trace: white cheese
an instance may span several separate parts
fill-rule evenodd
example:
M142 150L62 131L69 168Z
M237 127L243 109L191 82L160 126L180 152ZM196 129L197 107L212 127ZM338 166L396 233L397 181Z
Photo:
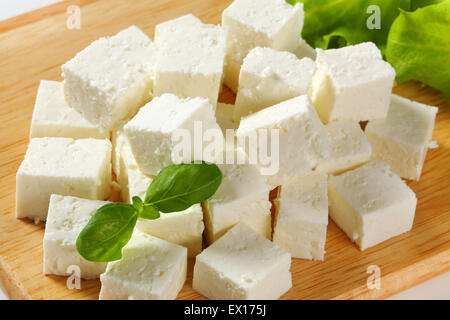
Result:
M117 180L118 184L121 185L121 179L120 177L121 173L121 169L124 165L120 158L121 152L120 152L123 145L128 142L124 132L123 127L128 121L121 121L112 132L111 136L112 150L112 168ZM122 197L123 200L127 197Z
M202 208L200 204L196 204L185 210L180 212L164 213L160 213L160 218L153 220L139 219L137 223L136 228L141 231L164 240L186 247L188 251L188 258L193 258L199 254L202 250L202 236L204 228Z
M222 12L222 25L230 28L229 44L227 46L227 62L225 68L225 84L236 93L238 86L239 73L242 62L250 50L258 46L263 47L270 47L277 50L284 51L292 51L296 49L298 38L301 33L303 25L303 4L299 3L294 6L290 5L284 0L259 0L257 4L252 0L236 0Z
M310 173L295 179L282 186L279 198L277 199L278 205L278 209L274 229L273 242L290 252L294 258L324 260L327 225L328 223L328 217L327 174Z
M204 228L203 219L203 212L200 204L197 204L181 212L164 213L160 212L160 218L155 220L139 219L137 223L136 228L141 231L170 242L186 247L188 250L188 258L195 257L202 249L202 236ZM153 180L153 178L141 172L137 165L128 142L122 132L119 136L119 139L123 137L125 138L118 153L119 157L120 169L119 182L121 189L122 200L131 204L133 196L137 196L144 200L148 188Z
M132 203L132 197L137 196L144 200L145 198L146 192L148 188L153 180L153 178L143 173L136 167L127 167L126 171L127 173L126 188L122 187L121 186L121 190L125 192L122 193L128 195L128 197L123 197L122 200L129 203Z
M372 120L366 125L365 132L372 146L373 150L372 158L384 161L390 165L391 169L402 177L408 179L419 180L424 162L431 140L436 116L438 108L422 104L396 95L392 95L391 102L387 116L385 119Z
M43 241L44 261L44 274L52 274L64 276L68 276L73 274L72 266L78 267L80 271L80 277L86 279L92 279L97 278L105 271L107 263L91 262L86 260L79 255L76 246L76 241L79 234L83 229L97 210L98 209L109 202L94 200L90 200L67 196L62 196L53 194L50 198L48 214Z
M297 57L299 59L303 59L301 58L307 57L313 60L317 59L316 58L316 52L304 39L300 38L298 42L298 46L297 47L293 52Z
M236 134L239 146L243 148L249 155L249 144L246 143L246 137L259 133L260 135L267 136L268 145L278 145L279 152L271 157L279 157L279 168L275 173L265 175L266 180L271 187L275 187L283 184L287 182L291 179L306 173L315 168L320 159L328 157L329 152L328 137L328 133L319 118L316 111L307 95L303 95L283 102L274 106L262 110L242 119ZM271 130L276 130L280 133L278 141L271 141ZM259 164L260 169L265 168L260 159L257 159Z
M312 87L310 95L322 121L325 123L336 120L349 119L358 122L386 117L396 71L386 62L382 58L381 54L376 45L370 42L366 42L356 45L335 49L323 50L317 49L317 56L316 60L317 70L313 78Z
M242 117L289 99L307 93L315 70L315 62L308 58L299 60L293 53L279 51L269 48L256 47L250 51L244 60L240 71L239 82L239 87L236 99L234 117L234 122L239 122Z
M124 126L124 130L131 146L132 152L141 171L147 174L156 174L163 168L176 162L188 162L202 159L196 159L196 155L203 151L200 147L195 153L193 139L203 138L203 133L209 129L215 130L222 140L223 138L222 132L215 120L213 107L206 99L200 98L193 98L181 99L174 95L170 94L165 94L160 97L155 98L145 106L140 109L137 115ZM180 130L177 129L185 129L191 139L190 147L192 147L191 154L178 154L174 148L178 141ZM201 124L201 129L194 131L196 124ZM209 145L204 142L203 147ZM195 136L200 134L200 138ZM172 136L176 133L177 137Z
M90 199L104 200L110 195L111 175L111 142L106 139L80 139L76 140L69 138L33 138L30 142L25 157L18 170L16 177L16 218L27 218L45 220L47 215L49 200L51 194L67 195Z
M100 278L101 282L101 288L99 299L104 300L120 300L124 299L135 300L164 300L175 299L185 282L187 270L187 249L180 246L138 231L135 231L128 244L123 248L121 260L108 263L105 273L101 274Z
M194 268L193 283L193 289L209 299L219 299L260 300L277 299L292 287L290 268L291 262L291 255L244 224L239 223L213 244L197 256Z
M356 169L337 176L329 176L329 195L330 216L333 220L348 236L354 242L363 250L400 234L408 231L412 228L417 200L414 193L399 176L389 170L389 166L381 161L372 161Z
M128 203L132 203L132 196L139 196L143 200L145 197L146 191L153 180L153 176L147 175L140 170L132 153L131 148L127 139L123 132L119 136L119 140L124 139L121 143L120 147L117 151L118 170L119 174L117 178L121 191L121 200Z
M165 22L172 25L172 28L163 28L164 37L160 40L155 69L155 76L154 95L159 96L165 93L171 93L183 98L192 97L202 97L208 99L211 104L215 107L217 103L219 93L221 86L226 50L228 30L219 26L194 23L185 20L193 20L191 19L181 19L175 23L171 22Z
M271 217L269 195L270 189L256 167L246 162L246 156L243 150L239 148L235 149L229 146L223 154L218 156L223 158L218 165L223 175L221 185L213 196L204 207L205 231L205 236L209 244L213 243L227 231L237 223L241 221L267 238L271 237ZM225 164L227 152L232 155L235 160L234 164ZM244 159L243 164L237 164L237 158Z
M330 153L328 158L320 160L315 171L320 172L334 174L338 174L353 168L370 160L371 154L371 145L358 123L351 120L343 120L329 123L325 126L329 134L330 140Z
M30 138L39 137L67 137L76 139L79 138L109 138L109 132L100 127L89 122L77 111L66 103L64 94L63 83L55 81L41 80L36 98L31 125Z
M182 31L186 32L186 28L197 27L201 26L202 24L201 20L191 14L189 14L158 24L155 28L154 43L159 46L172 36L174 32Z
M156 55L156 47L147 35L135 26L131 26L112 37L99 39L95 41L62 66L62 71L64 79L64 89L67 102L78 111L89 121L110 130L122 119L132 116L138 108L150 100L153 86L153 72Z

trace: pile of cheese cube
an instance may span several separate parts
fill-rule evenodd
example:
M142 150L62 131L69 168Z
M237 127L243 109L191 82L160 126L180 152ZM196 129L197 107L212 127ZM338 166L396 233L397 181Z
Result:
M334 221L362 251L412 228L417 200L415 194L401 178L418 180L431 139L437 109L392 94L395 71L382 57L374 43L364 43L339 49L313 50L300 37L303 24L303 4L292 6L281 0L236 0L222 13L222 26L204 24L192 14L156 25L154 41L134 25L113 36L96 40L61 67L64 82L40 81L31 127L31 142L17 174L17 217L46 221L44 244L44 274L70 275L73 266L79 267L82 279L101 278L100 299L175 299L186 279L188 257L195 258L193 289L210 299L277 299L292 287L291 258L324 260L328 213ZM77 236L98 208L106 203L113 185L118 185L124 203L136 195L143 197L154 176L164 167L174 162L175 151L172 139L177 129L193 130L193 121L202 121L203 129L234 130L236 139L264 129L279 129L279 171L270 175L261 175L263 164L219 164L224 179L217 193L208 201L181 212L162 214L158 220L139 220L133 237L125 247L121 261L102 263L85 261L75 248ZM237 94L234 106L217 102L223 82ZM225 147L223 154L246 157L249 151L241 144ZM270 190L277 190L277 196L269 201ZM208 246L201 245L204 233Z

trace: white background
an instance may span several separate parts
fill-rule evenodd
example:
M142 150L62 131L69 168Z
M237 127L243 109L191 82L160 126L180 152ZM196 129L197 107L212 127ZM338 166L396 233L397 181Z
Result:
M447 272L426 282L391 297L390 299L443 299L450 300L450 272ZM0 20L6 19L13 16L36 9L43 6L61 1L59 0L2 0L0 3ZM0 300L8 299L0 284ZM381 285L383 285L382 279L381 277Z

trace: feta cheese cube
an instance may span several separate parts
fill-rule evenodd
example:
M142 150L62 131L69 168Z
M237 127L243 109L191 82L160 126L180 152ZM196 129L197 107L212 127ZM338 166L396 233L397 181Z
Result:
M298 42L298 46L297 47L293 52L297 57L299 59L305 58L306 57L311 59L314 60L316 59L316 52L304 39L300 38Z
M328 223L328 209L327 182L328 178L327 174L310 173L295 179L282 186L279 198L277 199L278 207L274 229L273 242L290 252L292 257L296 258L320 260L324 260L327 225Z
M335 49L323 50L317 49L317 56L316 60L317 70L313 78L310 95L322 121L325 123L336 120L349 119L358 122L386 117L396 71L386 62L382 58L381 53L373 42L367 42L356 45Z
M196 204L185 210L180 212L164 213L160 212L160 218L153 220L139 219L137 223L136 228L141 231L156 237L187 248L188 252L188 258L193 258L199 254L202 250L202 236L204 228L202 208L200 204Z
M315 70L315 64L313 60L306 58L299 60L293 53L279 51L269 48L264 48L258 47L251 50L244 60L240 71L239 82L239 88L236 99L234 117L235 122L239 122L241 118L250 114L294 97L302 95L307 93L313 75Z
M181 99L174 95L170 94L165 94L160 97L155 98L145 106L139 110L138 114L124 126L125 133L128 138L133 154L140 169L147 174L156 174L163 168L176 162L189 162L192 160L201 160L203 155L196 156L204 150L199 147L195 151L193 139L203 139L203 134L207 129L216 130L216 133L223 139L221 130L215 121L214 110L208 100L201 98L193 98ZM177 140L182 137L182 131L190 135L192 149L190 155L186 152L179 154L174 149L177 144Z
M227 146L224 152L217 157L224 159L217 164L222 173L222 182L215 194L207 202L204 207L205 231L205 236L209 244L213 243L237 223L241 221L265 237L270 239L271 235L271 217L269 195L270 189L256 167L248 163L246 155L242 149ZM233 156L233 163L226 162L227 152ZM242 159L241 164L237 163L238 159Z
M329 195L330 216L333 220L362 251L388 239L408 231L412 228L417 200L414 193L399 176L389 170L389 166L381 161L372 161L356 169L337 176L330 175L329 180Z
M44 260L44 274L52 274L64 276L70 276L73 272L70 267L74 266L79 268L80 272L80 277L86 279L92 279L97 278L105 271L107 263L94 262L88 261L79 255L76 246L76 241L80 233L98 209L109 202L83 199L75 197L57 195L53 194L50 198L48 214L43 241Z
M99 39L95 41L62 66L62 71L64 79L64 89L67 102L78 111L89 121L108 129L112 129L120 120L134 115L138 108L150 100L153 87L153 67L156 56L156 47L147 35L134 25L111 37Z
M230 36L227 48L227 62L225 66L225 84L236 93L238 88L239 73L242 62L249 52L256 47L270 47L277 50L284 51L293 51L297 46L297 42L303 26L303 4L299 3L294 6L290 5L284 0L259 0L256 5L255 0L236 0L222 12L222 25L229 27Z
M385 119L372 120L366 125L365 132L372 146L373 150L372 159L382 160L389 164L392 170L402 177L408 179L419 180L426 155L431 141L435 119L438 109L437 107L428 106L396 95L392 95L391 102L387 116Z
M164 213L160 212L160 218L155 220L139 219L137 223L136 228L141 231L170 242L186 247L188 250L188 258L195 257L202 249L202 236L204 228L203 219L203 212L200 204L197 204L181 212ZM144 200L148 188L153 180L153 178L141 172L137 165L126 137L123 142L119 151L120 173L118 181L121 188L121 192L122 200L131 204L133 196L137 196Z
M291 255L244 224L240 222L221 238L202 252L196 259L193 278L193 289L209 299L219 299L260 300L277 299L292 287L290 268L291 262Z
M145 198L146 192L148 188L153 180L153 177L145 174L140 171L138 167L126 167L127 176L126 183L126 187L122 188L121 186L122 195L126 194L127 196L123 197L122 200L129 203L132 203L132 198L135 196L139 196L143 201ZM122 186L122 184L119 185Z
M111 136L112 150L112 168L117 180L118 184L121 185L121 168L125 166L123 160L121 157L121 149L126 142L128 145L128 141L125 135L123 128L127 121L121 121L112 132ZM124 200L128 197L122 197L122 200ZM133 159L135 162L134 156ZM129 149L129 144L128 147Z
M271 187L282 185L291 179L306 173L315 168L320 159L328 157L329 150L328 141L328 134L324 126L321 122L310 100L306 94L283 102L255 113L242 119L236 134L238 141L238 145L245 150L248 155L252 152L246 142L246 137L259 135L265 138L268 146L278 145L278 151L271 155L272 158L278 157L279 166L275 173L265 175L266 180ZM278 140L272 141L272 130L278 130ZM264 166L261 159L257 159L262 174Z
M109 132L105 130L101 127L93 124L88 121L77 111L68 105L65 99L64 94L63 83L55 81L41 80L36 99L31 124L30 138L39 137L55 137L84 138L99 138L97 139L109 138Z
M164 300L175 299L182 287L186 279L187 267L187 249L178 245L168 242L138 231L135 231L128 244L123 248L121 260L108 263L106 270L100 277L101 283L101 288L99 299L104 300Z
M22 218L26 217L37 220L46 220L50 195L54 194L67 195L91 199L105 199L110 195L111 173L111 142L106 139L80 139L76 140L69 138L33 138L30 142L25 157L18 170L16 177L16 218Z
M216 112L215 115L217 124L219 125L225 136L226 130L227 129L233 129L233 130L237 129L238 125L238 123L233 121L233 115L235 107L234 105L230 104L222 103L218 103L216 108Z
M139 196L143 201L147 190L152 181L154 176L145 174L140 170L132 153L131 148L125 133L122 130L117 133L117 145L115 146L116 162L116 172L117 180L120 187L121 198L123 202L132 203L132 196Z
M192 23L193 18L185 19L174 22L165 22L173 27L166 28L162 27L156 29L163 29L164 36L159 43L159 51L157 57L155 76L154 95L159 96L165 93L171 93L183 98L192 97L202 97L208 99L215 109L222 81L223 70L225 59L228 30L219 26L196 23Z
M202 24L201 20L191 14L189 14L158 24L155 28L154 43L159 46L171 37L174 32L180 32L178 31L186 32L186 28L197 27L201 26Z
M332 174L338 174L350 169L354 168L359 165L369 161L371 156L371 145L358 123L350 120L343 120L329 123L325 126L329 134L330 140L330 153L328 158L320 159L315 171Z

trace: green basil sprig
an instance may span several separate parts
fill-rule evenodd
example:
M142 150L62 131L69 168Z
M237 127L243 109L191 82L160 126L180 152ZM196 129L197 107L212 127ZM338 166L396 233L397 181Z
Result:
M132 197L133 204L117 203L110 203L99 208L79 235L76 244L79 254L88 261L105 262L120 260L122 256L122 248L127 244L131 237L138 218L147 219L156 219L160 217L160 212L168 213L185 210L193 205L209 199L215 193L222 181L222 173L216 165L201 161L188 164L172 165L164 168L152 182L148 188L144 202L138 197Z

